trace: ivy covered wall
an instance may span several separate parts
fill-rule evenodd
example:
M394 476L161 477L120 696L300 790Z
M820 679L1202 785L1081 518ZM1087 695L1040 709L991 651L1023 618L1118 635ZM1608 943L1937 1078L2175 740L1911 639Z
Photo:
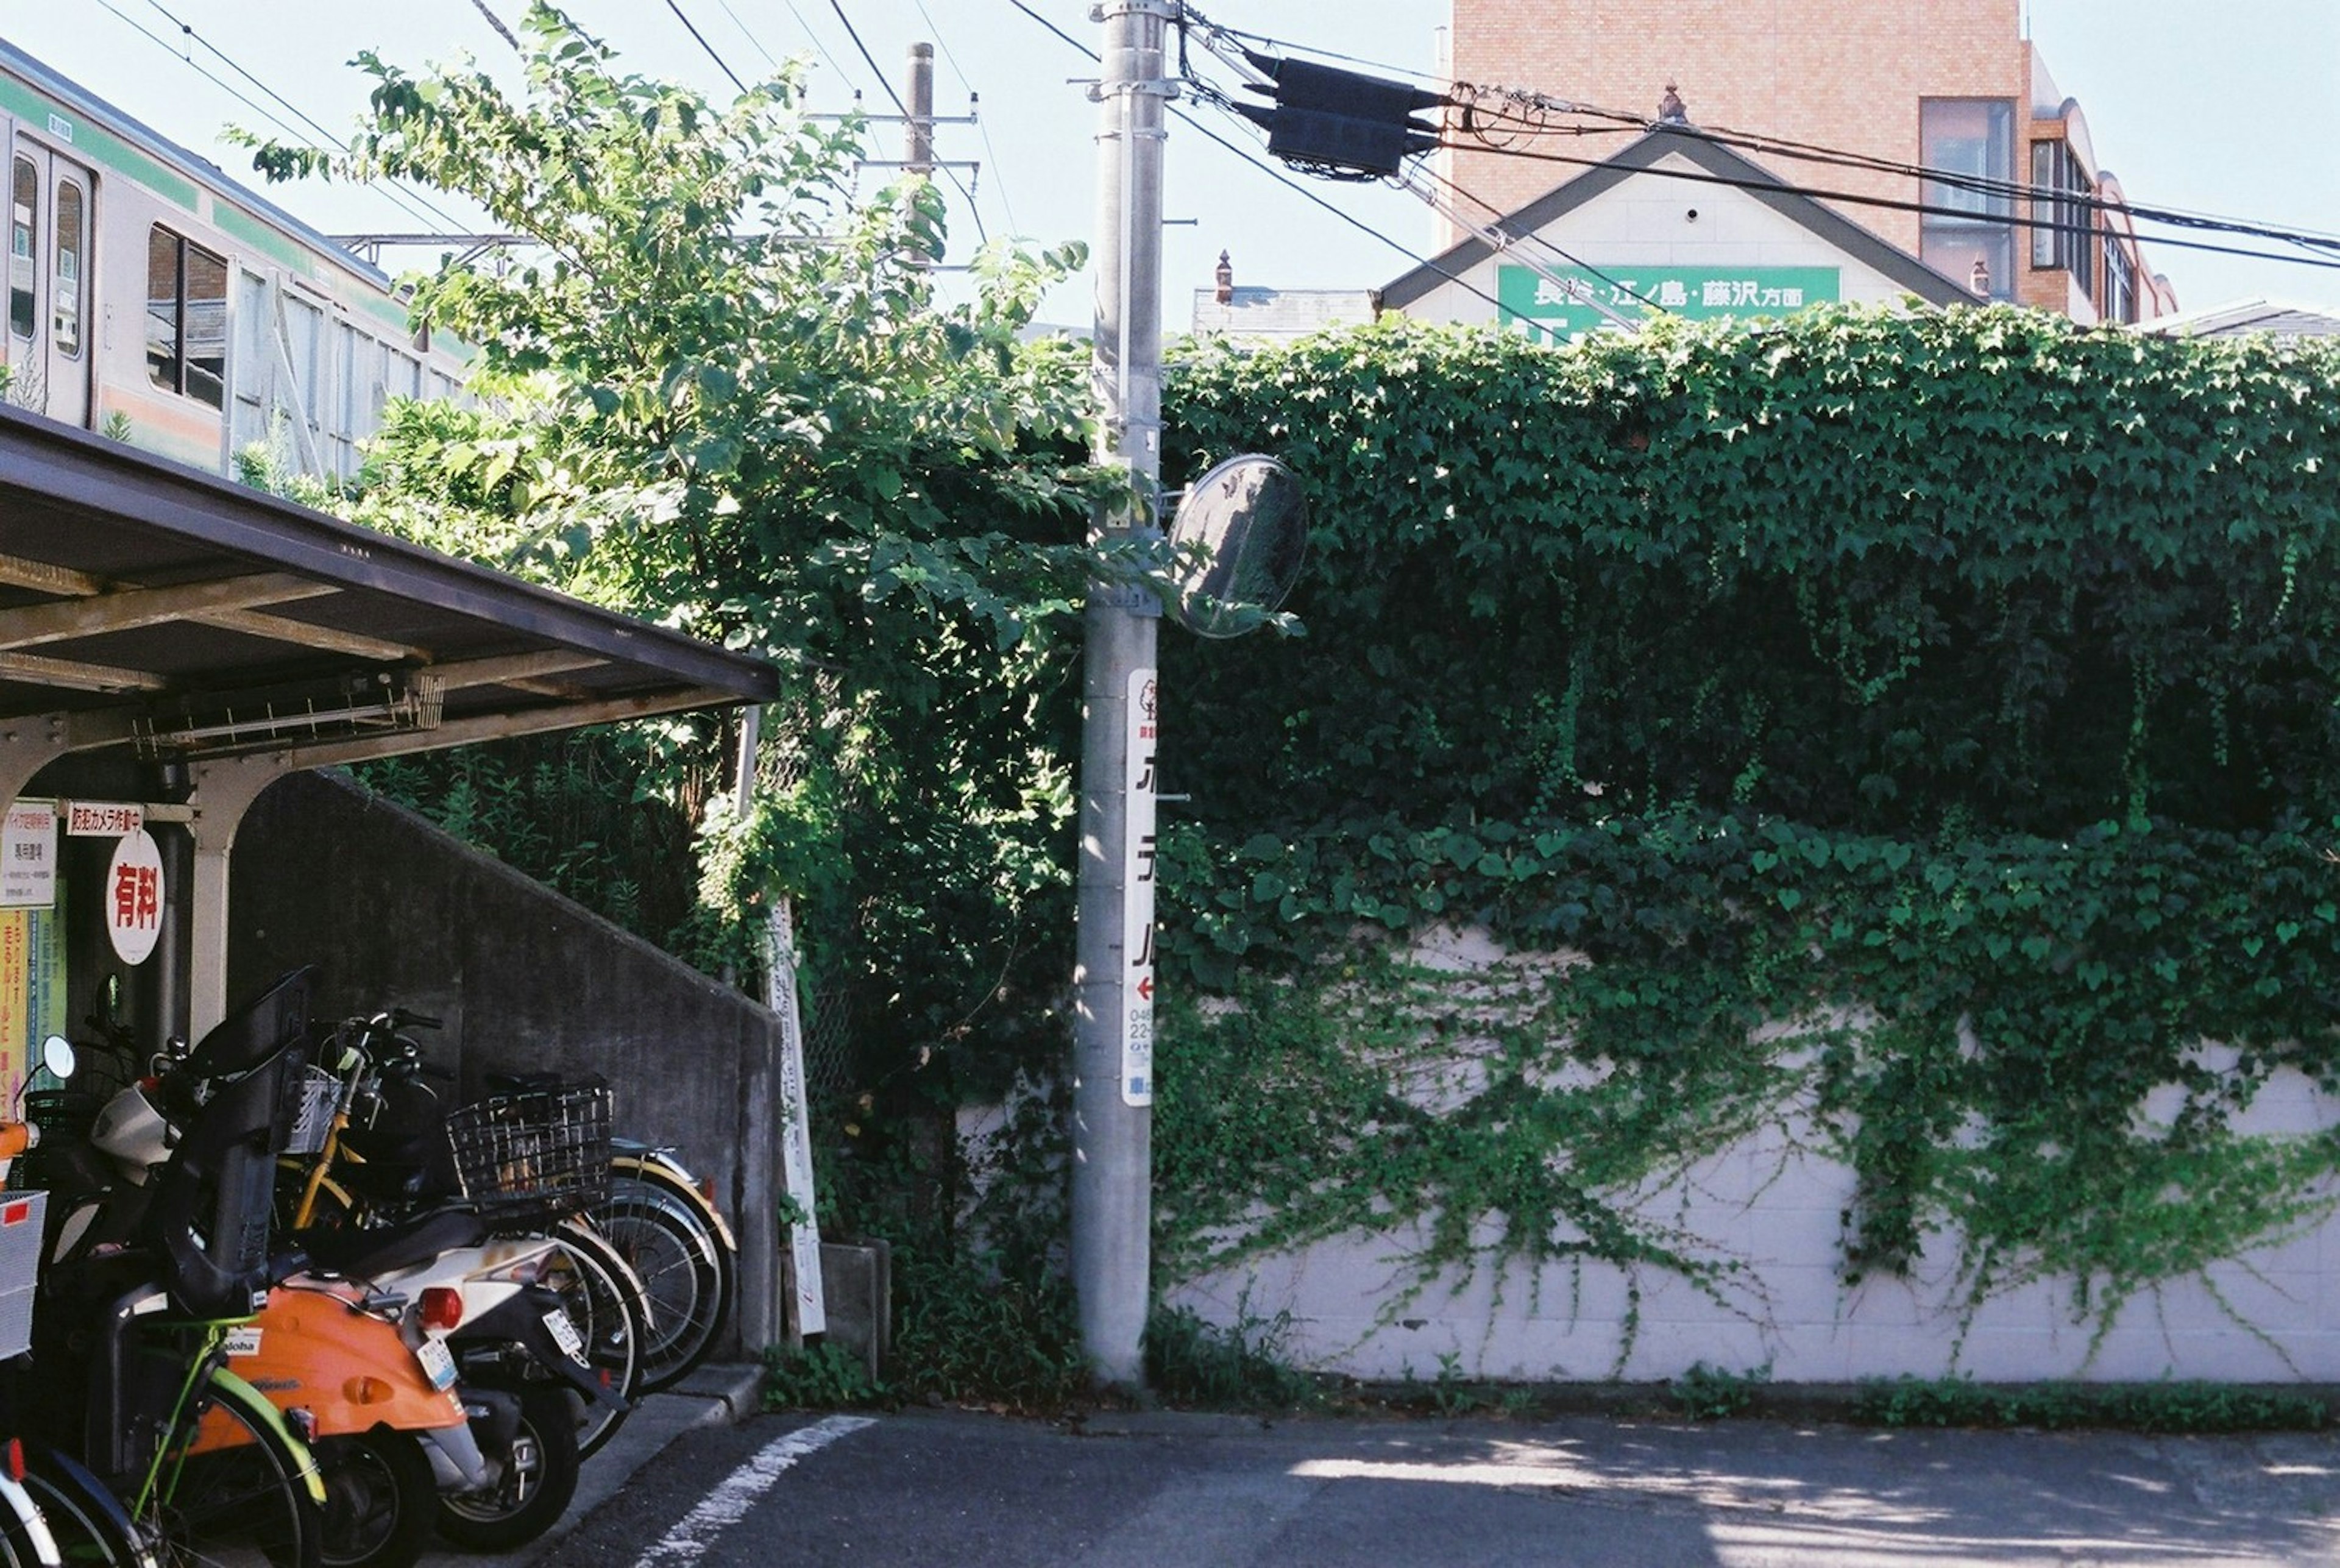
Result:
M1609 1324L1624 1364L1651 1292L1687 1293L1760 1327L1780 1222L1755 1181L1730 1224L1684 1221L1720 1158L1815 1176L1799 1204L1828 1220L1817 1256L1851 1314L1885 1281L1910 1280L1948 1357L1995 1301L2049 1290L2082 1365L2134 1307L2192 1291L2228 1329L2305 1368L2232 1287L2236 1257L2313 1256L2340 1152L2320 1097L2335 1088L2340 944L2340 359L2325 348L2164 342L1991 309L1922 316L1819 313L1750 330L1658 327L1562 351L1406 324L1259 352L1201 346L1171 380L1169 472L1259 449L1301 472L1315 514L1297 639L1164 640L1165 789L1192 799L1165 828L1165 944L1188 1002L1165 1016L1155 1140L1163 1283L1258 1278L1328 1243L1383 1261L1372 1322L1421 1321L1430 1303L1530 1299ZM1423 955L1483 939L1499 959L1442 965Z

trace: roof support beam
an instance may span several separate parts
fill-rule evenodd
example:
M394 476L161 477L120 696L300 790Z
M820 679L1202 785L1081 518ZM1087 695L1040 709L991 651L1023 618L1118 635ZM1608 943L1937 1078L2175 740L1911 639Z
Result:
M285 769L334 766L488 740L648 717L694 709L737 704L739 694L716 688L689 688L650 694L448 720L431 729L322 742L270 751L266 754Z
M160 691L169 684L163 678L151 672L31 654L0 652L0 678L64 690L104 692Z
M491 685L508 685L533 690L542 677L600 666L608 661L598 656L561 649L524 654L451 661L429 666L426 672L441 679L450 690Z
M273 641L291 643L312 650L341 653L382 663L427 662L429 651L413 646L250 610L203 612L191 617L206 624Z
M129 589L0 610L0 648L19 649L53 641L130 630L212 611L240 610L338 592L336 587L288 573L263 573L251 576L159 588Z
M192 610L187 618L254 637L388 663L428 661L429 652L414 646L273 615L251 608ZM94 600L120 590L96 576L20 556L0 554L0 585L34 590L71 599ZM339 590L320 583L310 597Z

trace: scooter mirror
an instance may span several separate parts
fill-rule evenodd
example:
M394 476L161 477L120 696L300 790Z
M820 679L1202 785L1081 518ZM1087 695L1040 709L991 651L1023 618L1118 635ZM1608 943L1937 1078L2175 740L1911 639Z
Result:
M74 1048L65 1037L60 1035L51 1035L45 1039L42 1047L42 1065L51 1076L61 1081L69 1079L76 1070L77 1059Z

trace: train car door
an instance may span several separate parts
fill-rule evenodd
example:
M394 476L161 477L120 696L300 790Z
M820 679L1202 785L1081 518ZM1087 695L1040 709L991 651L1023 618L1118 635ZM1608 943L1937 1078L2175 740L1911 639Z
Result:
M91 376L93 182L87 168L20 135L10 155L6 348L12 373L7 400L78 426L89 422Z

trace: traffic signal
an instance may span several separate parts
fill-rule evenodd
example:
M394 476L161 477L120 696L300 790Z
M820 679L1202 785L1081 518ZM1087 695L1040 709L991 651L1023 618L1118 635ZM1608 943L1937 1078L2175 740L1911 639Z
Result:
M1269 153L1286 161L1365 177L1394 175L1407 158L1436 148L1439 137L1437 126L1413 118L1416 110L1442 108L1446 96L1394 82L1304 61L1266 56L1246 50L1246 59L1273 80L1274 106L1236 104L1239 113L1269 130ZM1271 89L1253 84L1251 91L1267 93Z

